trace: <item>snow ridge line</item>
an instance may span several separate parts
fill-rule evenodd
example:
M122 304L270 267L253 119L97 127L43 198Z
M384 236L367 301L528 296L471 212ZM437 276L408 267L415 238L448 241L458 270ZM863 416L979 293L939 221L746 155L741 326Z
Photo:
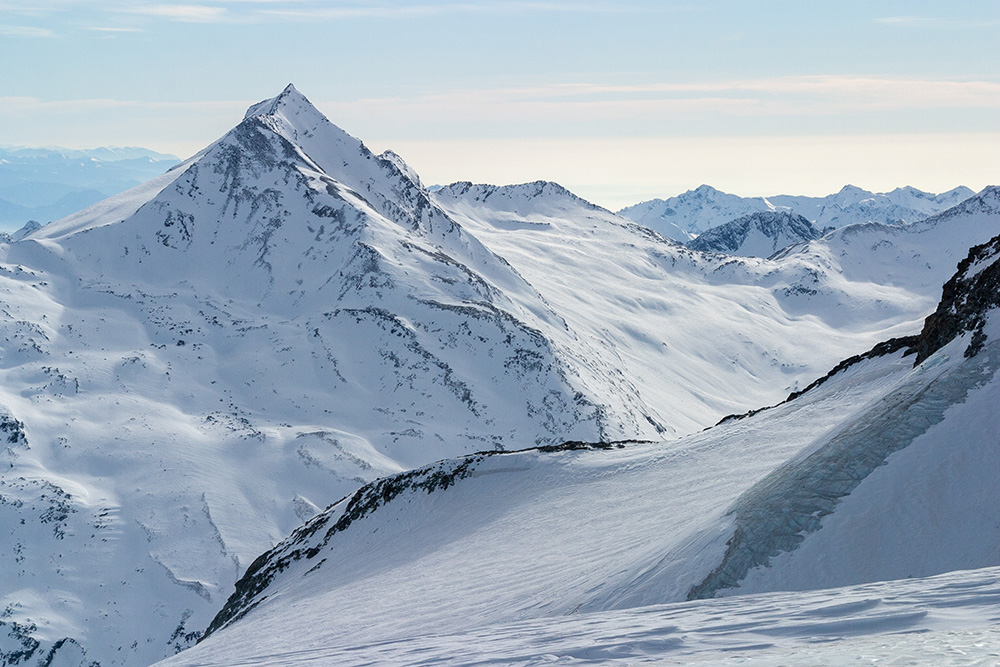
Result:
M335 535L346 530L352 523L369 515L407 490L422 490L427 494L447 489L458 481L473 475L478 464L489 457L521 454L531 452L550 454L570 451L623 449L628 443L647 443L648 441L628 440L595 442L569 441L556 445L546 445L510 451L485 451L439 462L417 469L378 479L365 485L353 494L335 503L297 529L284 541L255 560L236 584L235 590L200 638L199 642L240 619L265 600L267 596L260 597L276 576L301 559L309 560L317 556ZM324 527L327 531L313 545L310 538ZM309 571L321 568L324 558Z

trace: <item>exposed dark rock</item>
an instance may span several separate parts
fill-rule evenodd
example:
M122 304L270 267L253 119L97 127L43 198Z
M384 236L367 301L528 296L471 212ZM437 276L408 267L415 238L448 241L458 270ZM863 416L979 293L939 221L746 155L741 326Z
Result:
M765 211L750 214L706 231L685 245L692 249L705 252L717 252L729 254L742 254L741 249L755 231L772 242L772 246L766 254L767 257L791 244L819 238L823 234L811 222L802 216L786 212Z
M915 366L959 335L969 331L973 332L972 340L965 352L966 357L974 356L982 347L985 341L983 330L987 312L1000 305L1000 263L996 260L1000 253L1000 235L986 243L972 248L968 256L959 263L957 272L943 287L941 300L935 312L926 318L924 327L915 345L917 354Z

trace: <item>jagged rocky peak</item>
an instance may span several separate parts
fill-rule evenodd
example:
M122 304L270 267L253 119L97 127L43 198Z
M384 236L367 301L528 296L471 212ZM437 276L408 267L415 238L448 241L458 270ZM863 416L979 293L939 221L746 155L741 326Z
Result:
M726 194L707 184L702 184L689 192L696 197L707 198Z
M383 259L408 243L427 242L453 258L476 245L431 199L414 172L395 154L374 155L364 144L333 124L291 85L278 96L254 105L235 128L162 179L48 226L28 239L59 239L67 259L86 275L100 275L106 266L117 266L116 276L134 283L172 284L182 276L208 290L236 298L256 297L280 308L333 291L335 285L368 284L362 277L381 270ZM229 273L204 269L215 264L230 267Z
M962 333L972 332L970 343L964 352L966 357L975 356L982 348L987 338L985 328L990 311L1000 307L1000 235L984 244L973 247L966 258L959 263L957 272L943 287L941 300L935 312L926 318L924 327L916 343L916 365ZM999 190L994 188L991 193L994 203L998 203Z
M872 193L852 184L846 184L838 191L837 195L843 197L869 196Z
M903 186L886 193L887 197L899 204L904 204L908 205L921 204L925 206L929 204L954 205L977 194L966 186L959 186L947 191L937 194L921 190L911 186Z
M793 213L774 211L762 211L743 216L723 225L708 230L687 244L689 248L705 252L718 252L743 256L769 257L778 251L792 244L812 240L820 237L823 233L804 217Z
M439 191L447 192L455 196L463 196L468 195L485 199L493 195L512 196L520 196L528 198L533 198L547 195L554 196L565 196L580 200L569 190L555 182L539 180L532 182L499 186L490 184L475 184L469 181L459 181L440 188Z
M278 96L261 102L249 108L245 116L244 123L260 124L287 140L293 149L323 173L343 182L351 180L374 167L382 170L390 177L403 177L410 185L423 189L416 174L396 153L388 151L376 157L363 143L334 124L290 83Z
M305 109L315 110L315 108L304 95L297 90L290 82L281 93L276 97L264 100L250 107L243 118L273 115L286 108L294 110Z

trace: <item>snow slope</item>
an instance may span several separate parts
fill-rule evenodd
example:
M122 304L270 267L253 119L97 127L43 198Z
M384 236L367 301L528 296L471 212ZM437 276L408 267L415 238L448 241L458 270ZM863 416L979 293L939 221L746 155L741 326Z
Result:
M561 447L469 456L377 481L317 516L252 565L201 644L164 664L286 664L300 658L360 664L370 660L467 664L488 661L534 664L549 659L629 660L720 656L732 649L778 663L794 654L816 660L840 655L836 648L810 649L807 638L931 631L939 655L952 647L987 659L997 654L981 642L993 640L1000 530L989 511L1000 499L994 476L1000 464L996 441L1000 372L1000 238L968 255L920 337L894 341L851 361L793 400L671 443L568 443ZM846 648L861 655L920 652L929 640L891 637ZM715 596L792 590L815 591L804 594L663 605ZM950 321L951 340L936 336L943 318ZM854 589L817 591L848 584ZM925 357L914 366L916 349Z
M618 212L622 216L651 228L669 238L685 243L704 231L756 212L788 212L803 216L820 229L870 222L889 224L912 223L957 205L974 194L969 188L961 186L940 194L927 193L908 186L885 193L874 193L848 184L838 192L824 197L784 195L745 198L719 191L706 184L667 200L655 199L627 207Z
M996 600L1000 590L1000 568L986 568L937 576L806 592L762 594L557 616L493 625L461 632L437 632L368 643L325 643L294 629L299 641L276 644L274 634L240 636L246 642L236 654L227 654L210 643L180 655L165 664L215 666L235 664L260 666L353 664L504 665L652 664L661 665L764 665L768 667L869 664L991 665L1000 660L1000 631L996 627ZM326 608L307 608L310 626L322 626L329 621Z
M818 238L823 234L807 220L799 215L784 212L760 212L741 217L728 223L710 229L686 244L690 248L705 252L716 252L740 256L769 257L789 245L806 242Z
M1000 208L991 188L945 217L910 227L875 225L848 227L827 238L792 247L773 260L721 256L688 250L572 195L555 184L541 182L503 187L457 183L437 191L433 197L455 220L513 267L567 323L566 329L545 331L575 369L602 359L631 383L652 416L672 434L690 433L728 414L775 402L821 375L842 358L865 350L884 338L916 332L937 301L941 286L970 247L1000 232ZM653 436L622 431L609 438Z
M0 571L0 654L8 661L146 665L190 644L207 625L252 561L326 506L373 480L461 454L574 440L660 439L697 431L725 415L776 401L826 371L834 362L889 335L914 332L936 301L936 291L968 246L1000 233L1000 214L986 203L954 212L945 230L815 246L774 261L716 257L690 251L548 183L503 187L457 184L431 196L398 155L377 155L328 121L292 87L253 107L239 125L211 146L161 177L0 247L0 406L9 440L0 453L0 557L13 565ZM899 274L842 276L842 267L877 265L883 255L905 263Z

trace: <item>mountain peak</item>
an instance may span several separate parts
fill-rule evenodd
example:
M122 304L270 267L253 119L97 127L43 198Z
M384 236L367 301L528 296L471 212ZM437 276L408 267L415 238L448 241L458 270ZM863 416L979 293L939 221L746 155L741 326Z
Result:
M280 111L291 111L310 110L319 113L308 99L293 86L290 82L277 97L264 100L250 107L246 113L245 118L274 115Z
M742 256L769 257L789 245L818 238L823 234L811 224L809 220L795 213L784 211L758 211L738 218L728 223L709 229L686 245L690 248L705 252L718 252Z
M721 191L707 184L703 184L692 190L688 192L695 193L705 195L710 195L721 194Z

